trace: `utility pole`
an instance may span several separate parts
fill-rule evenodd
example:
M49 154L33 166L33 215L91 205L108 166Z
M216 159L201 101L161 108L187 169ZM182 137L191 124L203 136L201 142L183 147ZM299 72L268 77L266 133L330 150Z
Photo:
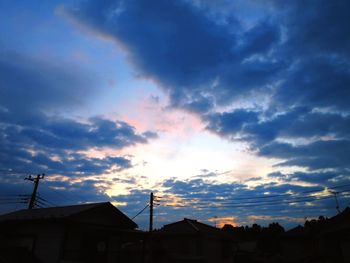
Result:
M154 197L153 192L151 192L150 197L150 212L149 227L149 232L152 232L153 230L153 207Z
M333 193L335 198L336 204L336 208L339 214L340 213L341 213L338 200L337 196L338 192L334 191L330 192Z
M43 179L45 175L45 174L40 175L39 173L35 178L30 175L30 176L25 178L25 180L33 181L34 183L34 187L29 204L28 209L33 209L34 207L35 202L36 198L37 191L40 179Z

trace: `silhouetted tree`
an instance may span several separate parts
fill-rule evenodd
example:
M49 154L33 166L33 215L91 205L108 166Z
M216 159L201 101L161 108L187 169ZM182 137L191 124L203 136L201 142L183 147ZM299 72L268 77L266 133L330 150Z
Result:
M285 231L283 227L277 222L272 222L274 223L269 224L268 229L267 227L268 232L273 233L284 233Z

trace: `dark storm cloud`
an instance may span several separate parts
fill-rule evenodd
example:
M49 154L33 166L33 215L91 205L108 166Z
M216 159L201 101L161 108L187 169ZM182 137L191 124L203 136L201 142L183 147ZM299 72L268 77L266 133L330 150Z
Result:
M309 169L307 173L297 173L285 176L280 173L270 175L285 181L283 185L276 184L262 185L251 190L242 185L218 184L207 183L200 179L185 181L168 180L163 183L170 193L192 197L216 197L220 193L253 196L265 193L284 193L290 190L299 191L309 188L288 184L294 180L323 184L346 177L349 166L349 117L350 83L349 62L350 38L349 28L350 20L347 11L350 6L350 1L269 1L273 9L268 4L262 18L239 22L234 13L225 12L225 17L210 12L204 5L200 8L189 1L118 1L106 0L102 1L84 1L74 9L66 9L66 13L82 24L115 39L128 50L131 62L141 76L155 79L170 95L170 105L197 113L207 124L207 129L223 137L247 142L255 153L264 157L282 159L279 166L299 166ZM290 206L261 207L256 208L263 214L270 211L291 213ZM321 211L329 211L333 203L327 199L315 206ZM231 103L243 98L248 98L250 107ZM222 108L229 105L234 106L234 111ZM260 98L261 94L268 99L264 104ZM305 216L304 211L293 215ZM248 3L254 5L254 1Z
M57 61L46 61L12 52L1 51L0 54L0 103L2 107L0 113L10 111L13 113L18 113L18 118L26 116L30 117L32 112L44 110L48 111L59 108L66 107L71 108L75 105L81 105L85 99L95 93L95 86L97 83L86 74L69 65L62 64Z
M87 175L100 174L110 169L124 169L132 167L130 157L117 156L102 158L92 158L77 152L95 148L109 148L120 149L138 143L148 143L148 138L137 133L133 127L124 122L115 122L99 118L90 119L90 123L83 123L73 120L56 117L52 118L47 117L45 121L40 124L37 120L36 125L18 125L14 118L13 123L7 122L1 123L0 131L1 151L1 167L9 169L14 168L30 172L45 171L46 173L68 175Z
M174 179L169 179L164 181L162 186L168 188L167 192L171 193L175 193L180 196L187 198L215 198L218 194L218 196L231 195L236 190L240 190L246 187L245 185L237 183L238 184L227 184L223 183L219 184L208 183L204 180L200 178L196 179L187 180L183 181Z
M291 70L286 73L285 81L279 90L275 93L275 103L281 106L281 104L294 106L307 105L311 107L331 108L337 110L349 111L349 105L348 101L350 96L350 89L348 88L350 84L350 75L348 69L349 66L348 61L344 61L344 57L336 57L332 58L333 54L318 54L314 56L326 56L324 57L306 58L294 65Z
M322 188L297 185L286 182L284 184L270 183L264 183L254 187L248 187L247 185L240 183L222 183L218 182L214 183L210 181L199 179L184 180L168 179L163 182L163 187L167 188L166 193L170 193L182 198L186 201L186 199L204 201L211 201L215 206L215 202L221 203L221 201L232 204L245 206L243 203L239 203L244 197L248 203L254 198L264 196L268 191L268 195L281 195L286 194L289 192L302 193L311 190L318 190ZM307 173L297 173L291 176L303 178L307 176ZM332 173L324 173L324 177L331 178ZM310 178L317 175L310 173Z
M151 4L142 0L134 1L84 1L74 9L65 11L81 23L116 39L127 48L132 62L141 75L156 78L169 93L172 107L180 107L198 113L208 124L207 128L225 137L247 140L257 149L282 137L293 138L313 138L331 135L337 139L349 138L349 115L343 113L348 110L350 75L348 69L348 48L350 41L347 23L349 19L344 11L349 4L345 1L334 1L282 3L271 1L275 8L259 21L247 28L243 27L233 14L228 15L221 20L207 10L185 1L170 2L156 1ZM216 112L216 106L227 105L233 98L254 92L270 94L271 100L266 111L259 109L239 109L222 113ZM318 113L314 109L329 109Z
M295 173L291 175L291 177L301 181L313 183L317 183L317 184L329 186L330 185L335 183L331 183L330 180L336 178L338 175L338 173L330 172L311 173L299 172L295 172Z
M165 193L172 194L181 199L174 202L165 202L166 199L160 199L159 213L166 212L167 216L176 220L180 220L178 214L185 215L189 217L206 219L210 218L230 215L238 218L238 224L251 224L255 222L250 216L268 216L268 220L256 219L256 222L264 224L271 223L272 218L276 218L286 226L290 227L297 224L294 220L299 217L302 221L305 216L310 217L317 217L321 214L328 216L336 213L333 196L331 194L326 198L317 199L309 196L313 193L324 190L324 187L306 186L295 185L290 183L279 184L275 183L262 184L255 187L248 187L244 185L236 183L229 184L225 183L214 183L200 179L192 180L180 180L170 179L165 181L163 186L167 189ZM318 176L316 173L312 174L305 174L299 173L294 175L300 179L308 178L304 182L320 182L324 183L327 179L332 177L331 173L325 173L320 175L325 179L317 181ZM350 199L346 196L342 194L341 201L345 203ZM314 205L308 207L306 212L304 203L308 201ZM347 189L338 188L339 192Z
M314 169L331 168L349 168L349 162L348 157L350 153L350 140L328 140L326 141L318 141L306 145L296 146L286 143L282 143L274 142L259 149L259 154L265 156L269 157L286 159L288 160L278 164L284 166L289 166L293 165L306 167L312 170Z
M90 124L83 124L76 121L69 120L70 125L60 125L58 124L67 121L62 119L57 123L53 120L48 119L45 125L32 127L28 126L18 125L14 123L2 123L0 131L1 135L0 139L1 143L1 159L0 163L3 168L14 168L29 172L44 171L47 173L69 175L85 175L100 174L114 167L117 169L126 169L132 166L131 161L128 157L118 156L102 158L92 158L77 152L87 150L93 148L101 148L106 147L118 149L138 143L146 143L148 139L136 133L134 128L123 122L113 122L108 120L96 119ZM50 126L51 120L54 125ZM105 127L102 133L100 130Z
M84 1L77 8L66 11L69 15L84 24L113 37L123 44L129 51L130 59L142 75L157 79L170 94L172 106L185 108L197 112L206 112L214 106L214 101L226 102L238 95L274 79L282 64L278 61L245 61L252 55L267 52L279 42L280 36L279 26L269 21L265 21L244 33L241 27L234 17L225 20L225 23L218 23L206 13L185 1L139 1L116 1L106 0L97 2L93 1Z
M247 31L240 40L242 42L240 45L241 49L238 50L242 57L248 57L253 54L264 54L267 52L269 52L280 39L280 33L275 23L271 21L260 21L262 22Z
M206 116L208 123L207 128L222 136L234 134L239 134L255 141L261 145L271 142L278 138L309 138L325 136L334 136L338 138L349 138L350 130L350 115L344 116L338 113L322 112L312 112L309 108L303 107L291 108L288 112L278 114L275 116L267 116L260 113L242 109L229 112L211 114Z
M336 187L344 185L349 187L350 179L349 174L349 170L345 169L334 169L333 171L313 172L301 172L287 173L275 172L268 174L268 177L274 179L278 179L285 183L299 182L303 182L315 184L326 187Z
M250 111L242 110L237 110L233 112L215 113L207 117L209 123L207 129L214 131L220 135L224 136L239 133L242 131L243 127L246 123L256 123L258 120L258 113Z
M289 166L293 165L306 167L312 169L344 167L349 167L349 162L346 157L349 153L349 134L350 120L349 115L344 116L338 113L323 112L312 112L308 108L300 107L292 109L285 113L279 114L268 119L262 114L245 110L238 110L231 112L219 113L211 114L206 117L208 124L207 128L221 136L233 139L245 140L250 142L253 149L261 156L285 159L287 160L279 165ZM290 143L283 143L277 139L285 139L294 140L298 139L311 140L311 142L307 142L302 145L293 145ZM321 137L329 137L329 140L322 140Z
M157 134L148 130L143 134L138 134L135 128L124 122L105 119L101 117L93 117L84 122L55 115L51 112L73 108L82 103L86 103L87 99L94 93L96 88L93 82L89 82L89 78L72 69L53 62L43 61L11 53L0 53L0 118L0 167L5 170L14 169L24 172L33 173L41 172L71 176L98 175L112 170L116 171L132 167L131 157L119 156L113 156L102 158L96 158L88 157L79 152L91 149L102 148L107 148L119 149L139 143L147 143L149 139L155 138Z
M285 181L283 184L267 183L254 187L249 187L241 183L223 183L202 179L190 179L186 180L168 179L161 184L165 191L161 193L155 192L155 189L132 189L128 195L117 195L112 197L115 201L128 203L123 209L130 216L134 216L148 204L150 193L154 192L156 198L154 210L155 222L158 227L185 218L183 217L198 219L212 225L207 219L221 216L225 217L232 216L236 218L238 224L251 224L257 222L261 224L269 224L273 220L278 221L288 228L303 222L304 217L332 216L336 213L334 199L332 195L324 199L317 199L309 196L312 194L323 190L327 187L336 187L350 181L336 182L330 182L329 179L334 177L332 173L299 173L284 175L278 173L270 176L275 178L280 177ZM147 209L135 219L141 228L147 229L149 217L149 210ZM347 203L350 198L342 193L348 188L341 187L336 190L342 192L339 197L342 205ZM291 181L297 181L319 183L321 186L308 186L294 185ZM306 201L313 203L305 210ZM265 220L263 216L268 216ZM296 223L296 219L301 220Z
M348 26L349 18L347 11L350 2L341 0L332 1L322 0L312 0L307 2L299 0L290 2L284 1L270 1L275 3L276 7L281 13L282 17L280 19L285 23L289 33L290 42L293 48L294 52L304 52L300 55L307 55L317 53L325 53L349 55L350 41L350 30Z

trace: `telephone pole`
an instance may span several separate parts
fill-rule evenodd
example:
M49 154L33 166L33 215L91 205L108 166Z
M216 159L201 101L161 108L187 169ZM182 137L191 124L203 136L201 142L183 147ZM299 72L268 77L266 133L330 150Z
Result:
M152 232L153 230L153 207L154 197L153 192L151 192L150 197L150 212L149 227L149 232Z
M30 176L25 178L25 180L33 181L34 183L34 188L31 197L28 207L28 209L32 209L34 208L37 192L38 187L40 179L43 179L45 175L46 174L38 174L35 178L30 175Z
M336 208L339 214L340 213L341 213L339 204L337 196L338 192L334 191L331 192L334 194L334 195L336 203Z

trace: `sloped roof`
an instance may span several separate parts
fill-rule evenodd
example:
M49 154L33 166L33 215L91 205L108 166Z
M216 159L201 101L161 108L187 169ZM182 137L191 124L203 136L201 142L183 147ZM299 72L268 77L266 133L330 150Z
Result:
M132 228L136 228L137 224L135 223L118 209L109 202L103 202L101 203L93 203L76 205L56 207L46 208L30 209L26 209L20 210L6 214L0 216L0 222L19 221L47 220L54 220L73 219L85 212L91 212L95 209L101 208L110 210L110 211L118 221L122 221L124 225L128 225Z
M341 223L346 222L348 223L350 219L350 207L346 207L342 212L338 214L331 218L330 219L331 222L334 223Z
M170 224L164 225L161 231L169 233L184 234L195 234L195 233L211 235L221 235L225 234L219 229L192 219L184 218L183 220L176 222Z
M342 212L330 218L323 221L317 221L312 226L306 227L298 226L285 232L284 235L286 237L304 237L308 236L317 235L330 234L345 231L350 231L350 208L346 207Z
M304 227L300 225L297 226L287 231L283 234L283 236L288 237L295 237L304 236L306 233Z
M346 207L342 212L327 220L324 228L322 232L325 233L330 232L347 230L348 232L350 229L350 208L348 207Z

